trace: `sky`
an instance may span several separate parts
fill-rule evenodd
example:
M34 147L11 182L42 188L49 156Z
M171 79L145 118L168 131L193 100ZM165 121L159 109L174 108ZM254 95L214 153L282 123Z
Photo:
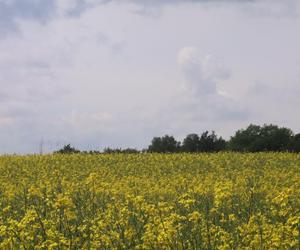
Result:
M189 133L200 134L206 130L213 130L227 139L238 129L244 128L251 123L260 124L271 123L290 128L296 133L300 133L300 0L103 0L0 0L0 153L18 154L38 153L42 142L44 152L51 152L69 143L82 150L102 149L106 147L125 147L145 148L154 136L172 135L180 141Z

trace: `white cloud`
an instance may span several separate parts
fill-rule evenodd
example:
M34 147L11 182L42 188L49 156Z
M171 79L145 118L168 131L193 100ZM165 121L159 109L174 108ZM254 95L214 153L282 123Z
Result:
M162 133L168 133L178 135L182 137L187 134L193 132L200 133L206 130L212 129L220 132L219 124L225 124L229 122L233 122L238 123L247 119L250 111L246 109L242 103L239 103L220 87L224 81L230 80L230 72L221 61L216 59L214 56L201 53L197 47L190 47L186 46L179 50L177 58L179 69L183 77L183 88L177 88L174 95L168 101L167 105L161 107L157 113L153 115L152 119L155 123L152 122L152 126L157 128L156 131L166 131Z
M219 62L211 55L202 55L196 47L184 47L179 51L178 58L178 62L184 74L185 78L185 83L186 87L196 95L217 94L217 85L218 81L227 80L230 76L230 72Z

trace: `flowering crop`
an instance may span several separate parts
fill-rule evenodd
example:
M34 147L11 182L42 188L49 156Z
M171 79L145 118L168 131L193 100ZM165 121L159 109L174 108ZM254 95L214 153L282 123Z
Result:
M179 249L300 249L300 155L284 153L261 153L253 154L220 153L216 154L119 154L87 155L6 156L0 157L0 249Z

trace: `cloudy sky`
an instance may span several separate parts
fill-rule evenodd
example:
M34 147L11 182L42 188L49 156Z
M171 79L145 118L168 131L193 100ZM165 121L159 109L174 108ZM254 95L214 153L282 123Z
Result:
M206 130L213 130L227 138L237 129L252 123L273 123L291 128L296 132L300 132L300 0L104 0L0 0L0 153L34 153L39 151L39 144L43 139L44 151L50 151L69 143L83 150L101 149L105 146L142 148L149 144L153 136L169 134L181 139L190 132L200 133Z

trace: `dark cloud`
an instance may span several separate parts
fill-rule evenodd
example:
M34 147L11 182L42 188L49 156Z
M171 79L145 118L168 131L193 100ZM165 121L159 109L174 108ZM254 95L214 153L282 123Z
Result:
M60 14L71 17L78 16L88 9L101 4L118 3L131 3L141 7L134 12L144 15L152 15L153 11L149 11L148 8L154 8L165 5L184 4L221 4L240 3L238 4L264 3L268 5L265 9L270 9L269 6L273 6L279 3L281 7L290 11L290 9L295 7L295 0L289 0L285 2L276 1L272 2L267 0L263 1L253 0L92 0L76 0L63 2L59 0L0 0L0 38L2 38L12 31L19 30L16 24L16 20L21 19L26 19L38 21L44 23ZM63 5L65 9L60 9Z
M14 31L18 31L17 21L21 19L32 20L37 21L41 23L45 23L53 18L57 17L60 12L61 0L0 0L0 38L4 37L8 34ZM79 16L83 12L96 4L103 4L105 1L97 1L93 4L88 1L82 0L71 0L66 9L63 10L65 16L71 16L69 17Z
M224 3L235 2L244 3L255 2L258 0L143 0L127 0L127 2L130 2L145 5L157 5L168 4L187 3ZM124 0L110 0L100 1L102 0L98 1L103 3L116 2L124 2Z
M8 1L0 0L0 38L5 36L12 31L17 30L16 21L18 19L28 19L37 20L41 22L45 22L50 19L53 15L55 11L55 0L46 0L48 1L40 0L16 0Z

